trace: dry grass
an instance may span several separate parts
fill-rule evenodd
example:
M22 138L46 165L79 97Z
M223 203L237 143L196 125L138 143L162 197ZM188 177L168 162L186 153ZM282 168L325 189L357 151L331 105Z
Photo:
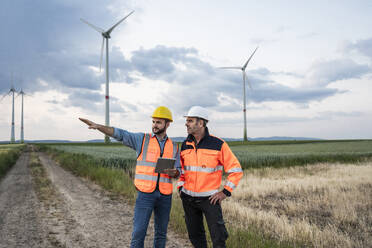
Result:
M223 207L226 220L244 228L252 227L256 228L267 236L283 241L290 242L295 245L319 247L368 247L372 242L372 162L357 165L321 164L281 169L275 169L267 168L263 169L247 170L238 187L234 192L232 198L224 202Z

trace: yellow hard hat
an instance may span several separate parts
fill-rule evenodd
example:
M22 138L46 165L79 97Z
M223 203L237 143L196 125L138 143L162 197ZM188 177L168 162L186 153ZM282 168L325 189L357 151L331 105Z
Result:
M173 121L172 117L172 113L171 112L167 107L163 106L160 106L156 108L153 113L152 117L154 118L158 118L167 119L171 121L171 122Z

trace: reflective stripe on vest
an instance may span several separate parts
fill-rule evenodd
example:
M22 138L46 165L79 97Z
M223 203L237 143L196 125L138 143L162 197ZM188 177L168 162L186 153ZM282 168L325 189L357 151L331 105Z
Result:
M135 179L144 180L154 181L156 182L158 177L157 176L153 176L140 174L136 174L135 177ZM160 177L159 180L159 182L170 183L171 183L171 179L170 178Z
M139 160L138 162L137 160L137 165L145 166L156 167L156 163L152 162L145 161L141 160Z
M225 187L226 186L227 186L233 189L237 188L235 187L237 186L233 183L229 181L226 181Z
M233 168L229 170L228 169L227 173L239 172L243 172L241 168Z
M218 190L215 190L203 192L195 192L187 189L186 190L183 186L182 191L185 193L191 196L196 197L205 197L210 196L218 192Z
M145 135L145 139L143 149L142 161L143 161L147 162L146 161L147 154L149 141L150 139L150 135L149 137L146 133Z
M173 145L173 158L176 158L177 150L178 150L177 147L178 149L177 143L173 143L172 141Z
M177 187L183 186L184 185L184 181L178 181L177 183Z
M218 165L218 166L215 167L217 168L203 167L205 168L198 166L184 166L184 170L187 171L201 172L212 173L217 171L221 171L223 170L223 166L222 165Z

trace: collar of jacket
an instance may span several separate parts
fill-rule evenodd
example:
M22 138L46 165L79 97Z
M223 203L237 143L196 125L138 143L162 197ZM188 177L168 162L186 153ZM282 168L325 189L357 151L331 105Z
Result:
M161 141L167 140L168 138L167 134L164 136L164 139L162 140ZM152 139L154 136L156 136L153 132L151 134ZM156 137L158 139L158 138ZM159 141L160 141L160 140Z
M209 132L208 127L205 127L205 132L204 136L199 142L199 144L205 139L209 136L210 136ZM186 140L189 142L194 142L196 145L196 140L194 136L190 134L189 134Z

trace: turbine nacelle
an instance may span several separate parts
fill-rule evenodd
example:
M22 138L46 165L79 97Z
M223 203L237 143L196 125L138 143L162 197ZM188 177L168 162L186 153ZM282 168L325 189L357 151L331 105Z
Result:
M110 34L106 32L105 32L101 34L103 35L102 36L107 39L111 38Z
M103 37L101 49L100 64L100 70L101 72L103 54L105 39L107 40L106 45L107 47L108 45L108 39L112 38L111 37L110 35L111 33L114 29L116 27L128 17L135 11L130 12L130 13L120 20L110 28L109 29L105 31L105 30L92 24L85 20L81 18L79 19L94 29L98 32L101 33L102 37ZM108 54L105 55L108 56Z

